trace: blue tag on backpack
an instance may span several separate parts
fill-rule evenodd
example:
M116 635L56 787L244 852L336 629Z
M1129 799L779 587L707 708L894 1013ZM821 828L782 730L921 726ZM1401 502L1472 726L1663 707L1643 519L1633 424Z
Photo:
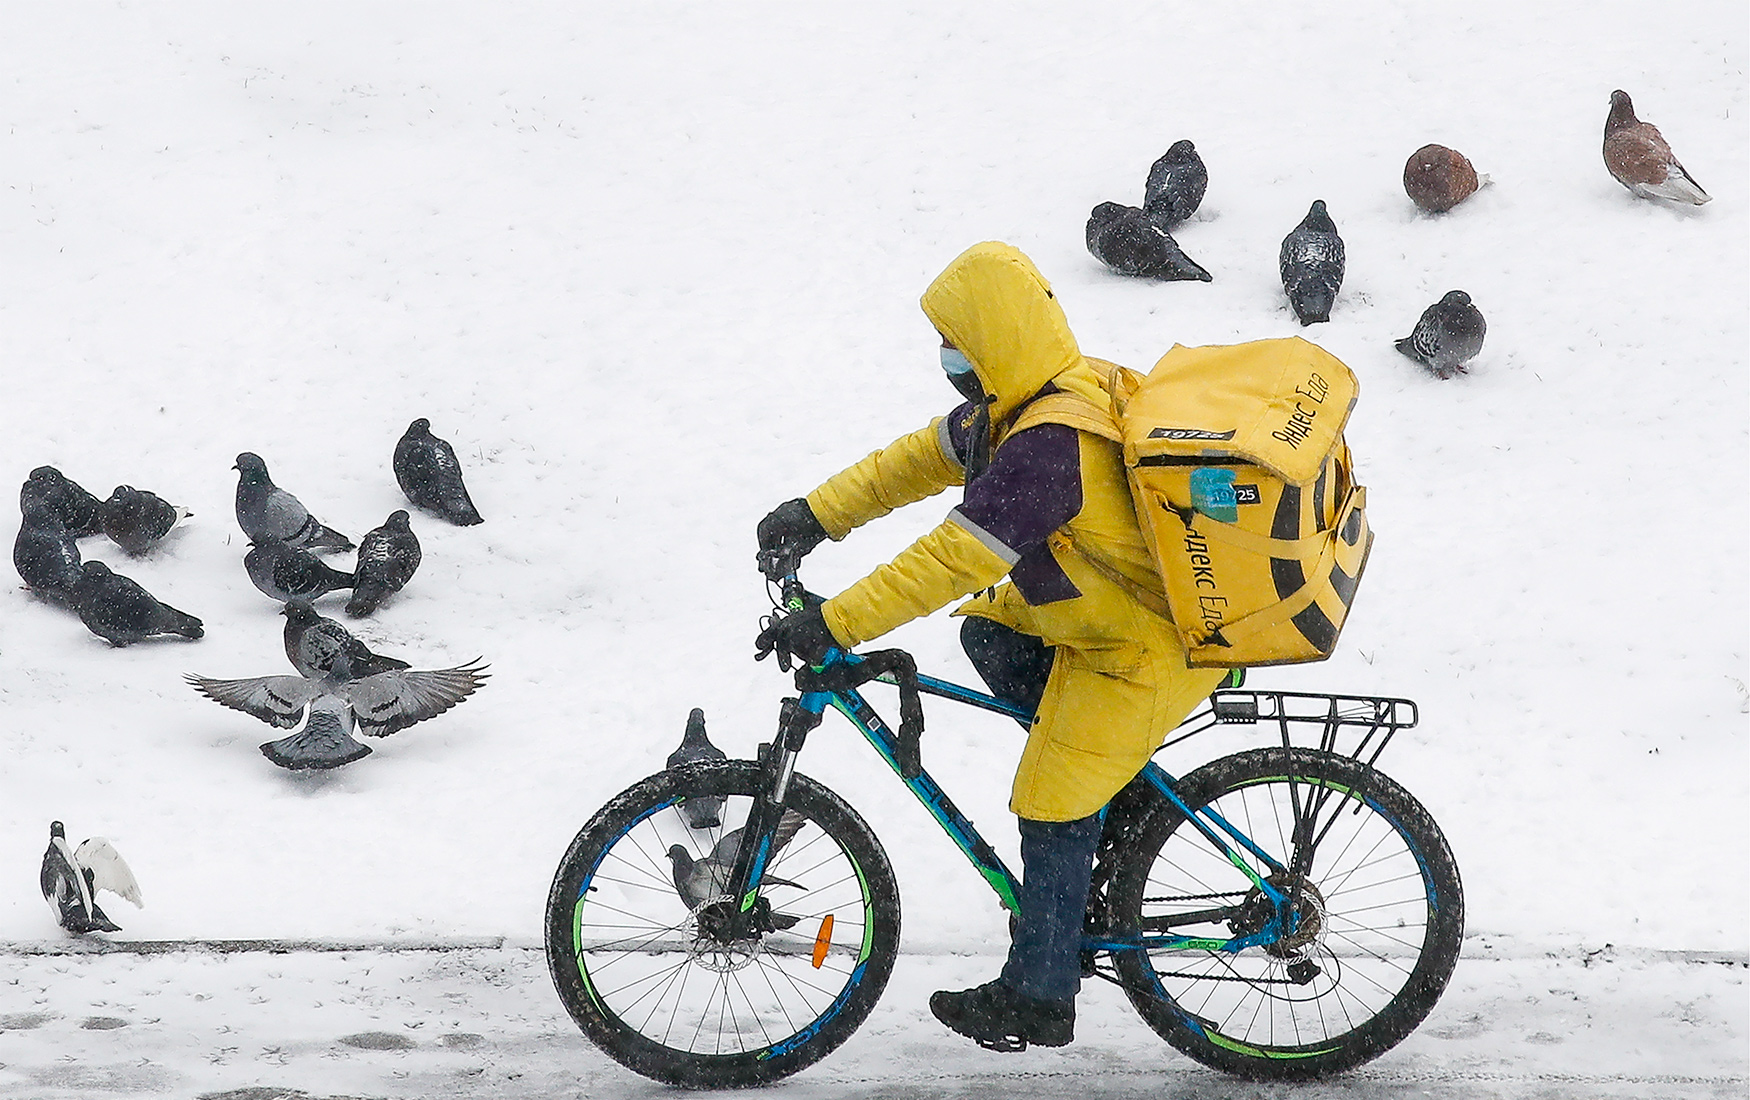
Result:
M1190 475L1189 484L1192 506L1195 510L1219 522L1234 523L1238 521L1238 505L1234 484L1235 470L1212 467L1195 469Z

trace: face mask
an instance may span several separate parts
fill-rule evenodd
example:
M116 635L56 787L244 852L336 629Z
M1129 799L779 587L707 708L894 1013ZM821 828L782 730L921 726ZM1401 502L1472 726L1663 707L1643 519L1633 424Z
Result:
M965 354L955 347L943 346L940 350L941 363L946 373L952 378L959 375L973 372L973 366Z
M968 358L956 348L944 346L941 350L941 362L949 380L958 392L969 401L978 401L984 396L983 387Z

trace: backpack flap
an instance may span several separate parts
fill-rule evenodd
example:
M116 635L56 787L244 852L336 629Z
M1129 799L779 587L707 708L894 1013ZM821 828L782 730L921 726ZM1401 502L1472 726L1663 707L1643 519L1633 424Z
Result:
M1354 372L1328 352L1297 336L1228 346L1172 347L1124 403L1122 417L1127 466L1239 462L1262 467L1289 484L1302 485L1317 477L1338 440L1359 392Z

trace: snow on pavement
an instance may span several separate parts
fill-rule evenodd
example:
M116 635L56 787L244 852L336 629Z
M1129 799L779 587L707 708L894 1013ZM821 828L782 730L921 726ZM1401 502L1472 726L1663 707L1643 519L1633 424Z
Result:
M676 1093L623 1070L587 1043L559 1007L538 948L511 946L462 950L8 954L0 958L0 1092L11 1100L82 1100L107 1095L200 1097L204 1100L299 1100L336 1097L429 1098L657 1097ZM1001 1055L979 1050L934 1023L923 1006L931 989L976 984L999 965L994 956L902 955L885 995L865 1026L822 1063L760 1093L796 1100L867 1097L1140 1098L1501 1098L1601 1097L1676 1100L1745 1096L1750 1007L1742 956L1575 949L1552 954L1506 941L1472 939L1447 993L1426 1022L1399 1047L1364 1068L1325 1083L1292 1086L1250 1084L1212 1072L1179 1055L1146 1028L1116 988L1092 982L1080 1000L1077 1041L1068 1048Z

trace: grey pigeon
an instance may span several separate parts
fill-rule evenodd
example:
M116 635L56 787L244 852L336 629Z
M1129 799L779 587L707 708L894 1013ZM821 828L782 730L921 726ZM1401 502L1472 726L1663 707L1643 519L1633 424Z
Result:
M354 574L334 569L308 551L296 548L275 539L267 539L253 545L244 557L244 565L251 580L260 591L279 602L284 602L301 597L312 600L328 592L352 587L355 583Z
M386 672L409 669L410 665L398 659L374 654L339 623L318 614L308 599L298 598L287 602L282 611L287 620L284 632L285 651L294 668L304 677L339 684Z
M1657 128L1637 118L1630 97L1624 91L1616 90L1611 94L1611 105L1604 128L1603 157L1611 176L1637 196L1700 206L1712 199L1678 160Z
M354 548L353 542L344 535L321 524L294 495L274 485L264 461L254 453L245 452L238 455L234 469L240 471L235 500L236 516L240 527L252 543L259 543L269 538L278 539L298 548L346 551Z
M665 767L672 769L690 764L725 760L727 754L709 741L706 729L705 715L702 709L694 708L689 715L681 743L667 758ZM697 829L718 827L721 823L720 816L725 799L721 796L705 796L681 802L682 815L690 828Z
M373 750L351 736L355 730L368 736L384 737L447 711L471 695L489 678L486 666L474 662L451 669L387 671L344 682L298 676L268 676L244 679L218 680L191 675L184 678L205 697L282 729L295 728L308 710L308 719L301 730L287 737L260 745L261 752L274 764L293 770L332 769L362 758Z
M450 444L431 434L429 419L419 418L413 421L398 442L393 455L392 466L399 485L410 502L458 525L473 525L483 522L465 487L461 467Z
M132 579L112 572L103 562L87 561L82 564L80 579L73 588L73 608L87 628L119 648L157 635L174 634L192 640L200 639L205 634L201 620L159 601Z
M738 828L724 834L706 857L696 858L681 844L672 845L667 851L678 896L690 910L725 895L740 847L744 829ZM801 814L786 809L775 828L768 867L807 821ZM767 874L762 879L763 885L777 885L801 888L797 883ZM779 929L793 926L800 919L773 913L773 921Z
M1480 352L1486 332L1486 322L1465 291L1453 290L1423 312L1410 335L1395 342L1396 350L1426 366L1439 379L1448 379L1455 373L1467 373L1466 364Z
M42 466L33 470L20 489L21 511L33 501L43 503L59 518L71 535L77 539L101 533L100 503L96 497L65 476L53 466Z
M88 838L75 849L67 842L63 823L56 821L50 824L50 840L42 862L39 878L41 891L62 928L76 934L98 931L112 932L121 930L95 902L98 890L108 890L121 896L137 908L144 907L141 892L131 870L107 839L100 837Z
M400 590L414 574L422 559L421 546L411 529L409 512L397 509L389 515L384 524L366 533L361 540L352 595L346 606L347 615L356 617L369 615L390 595Z
M177 523L191 515L187 509L172 505L154 493L122 485L115 488L110 497L101 503L99 513L103 532L127 553L134 556L142 555L172 530Z
M1091 254L1115 272L1167 281L1211 281L1211 274L1186 255L1163 226L1161 218L1152 218L1141 209L1106 201L1093 208L1086 226L1086 244Z
M76 541L54 511L42 500L33 500L25 504L20 528L15 540L13 559L19 575L33 592L60 603L71 605L73 588L82 576L82 559Z
M1172 145L1151 167L1145 187L1143 211L1160 220L1163 228L1169 228L1189 219L1198 208L1205 194L1208 182L1207 168L1190 140L1180 140Z
M1292 309L1303 326L1327 321L1345 273L1345 248L1323 200L1315 200L1304 219L1282 242L1279 260L1280 276Z

